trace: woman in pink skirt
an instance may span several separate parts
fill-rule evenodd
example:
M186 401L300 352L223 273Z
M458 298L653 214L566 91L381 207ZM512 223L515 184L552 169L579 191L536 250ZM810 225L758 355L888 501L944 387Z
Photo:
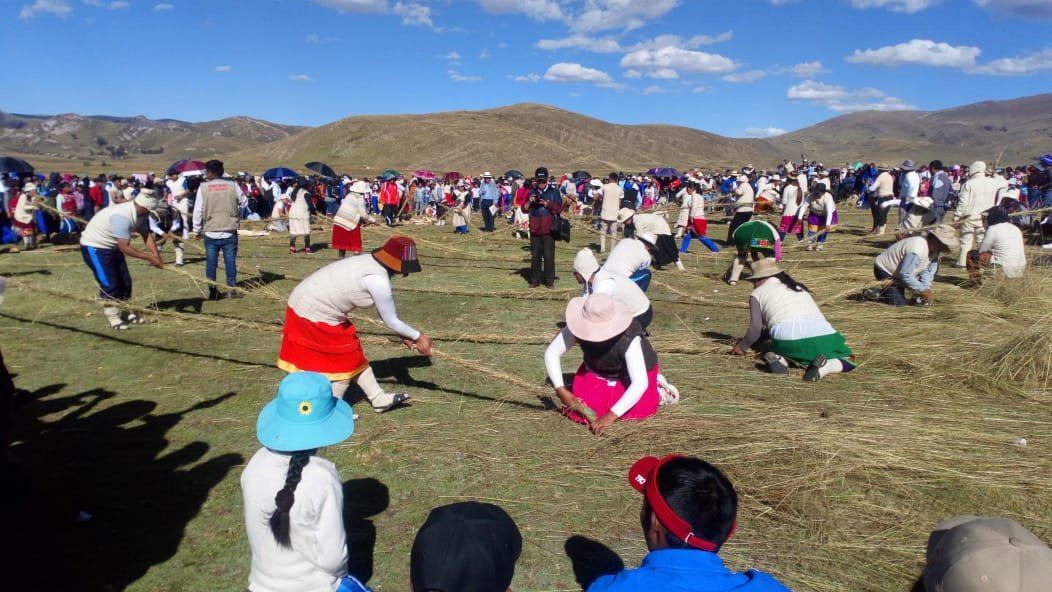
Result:
M556 395L565 406L565 413L575 422L586 424L596 436L619 419L643 419L654 414L662 401L662 389L671 403L675 390L660 377L657 356L643 330L625 305L604 294L573 298L566 308L566 326L549 345L545 354L545 365ZM575 344L580 346L584 359L574 378L572 390L565 388L560 361L563 355Z

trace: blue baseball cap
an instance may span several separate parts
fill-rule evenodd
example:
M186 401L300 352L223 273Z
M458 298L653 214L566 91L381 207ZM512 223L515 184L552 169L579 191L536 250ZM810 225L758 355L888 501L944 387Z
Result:
M348 438L354 431L353 411L348 403L333 396L330 381L322 374L311 372L296 372L286 376L279 385L276 398L264 407L257 420L257 437L261 444L272 450L280 452L292 452L315 449L340 443Z

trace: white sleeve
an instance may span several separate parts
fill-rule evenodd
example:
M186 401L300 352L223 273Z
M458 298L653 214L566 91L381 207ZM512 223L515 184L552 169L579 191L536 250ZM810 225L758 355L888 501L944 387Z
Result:
M592 293L597 294L604 294L616 299L617 287L615 280L612 278L605 278L592 284Z
M361 280L363 286L373 298L376 308L384 324L398 335L415 341L420 338L421 333L403 322L398 318L392 292L390 281L386 278L376 275L364 275Z
M561 358L569 348L576 344L576 340L568 329L564 328L552 341L547 348L544 355L544 360L549 379L555 389L565 386L562 373L561 362Z
M193 227L195 232L200 232L203 221L204 205L204 195L201 189L199 188L196 193L194 208L192 215L192 219Z
M641 337L636 336L630 343L625 355L625 360L630 382L624 393L610 410L620 418L639 402L647 388L648 384L647 371L645 365L645 360L641 344Z

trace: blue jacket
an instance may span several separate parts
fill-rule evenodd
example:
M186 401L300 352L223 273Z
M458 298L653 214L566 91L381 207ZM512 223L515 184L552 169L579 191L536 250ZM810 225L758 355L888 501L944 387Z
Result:
M626 592L630 591L665 592L788 592L789 589L767 574L754 570L738 573L728 570L717 554L698 550L663 549L649 552L638 569L626 569L617 574L599 577L586 592Z

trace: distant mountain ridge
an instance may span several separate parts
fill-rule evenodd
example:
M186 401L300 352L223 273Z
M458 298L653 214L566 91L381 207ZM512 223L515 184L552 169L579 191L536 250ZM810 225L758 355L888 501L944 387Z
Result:
M541 164L562 172L585 168L598 175L613 171L639 171L655 166L737 167L750 162L765 169L786 158L798 160L801 155L835 166L856 160L898 162L908 158L920 163L935 159L966 163L979 159L1006 164L1031 163L1034 155L1052 152L1052 93L1002 101L988 101L936 111L860 112L836 117L802 129L768 139L736 139L676 125L626 125L611 123L543 104L526 103L478 111L456 111L418 115L357 115L315 128L280 125L248 117L234 117L195 124L176 120L65 114L53 116L0 113L0 152L54 157L68 160L161 161L182 158L223 158L230 168L252 170L279 165L301 168L304 162L319 160L340 170L360 174L392 167L405 172L424 167L439 171L476 172L514 167L526 172Z
M206 122L193 123L170 119L153 120L142 116L122 117L101 115L85 116L74 114L48 115L15 114L0 111L0 151L24 154L37 154L74 160L83 159L100 159L118 160L144 155L171 155L175 158L207 158L288 137L302 131L303 127L281 125L241 116Z

